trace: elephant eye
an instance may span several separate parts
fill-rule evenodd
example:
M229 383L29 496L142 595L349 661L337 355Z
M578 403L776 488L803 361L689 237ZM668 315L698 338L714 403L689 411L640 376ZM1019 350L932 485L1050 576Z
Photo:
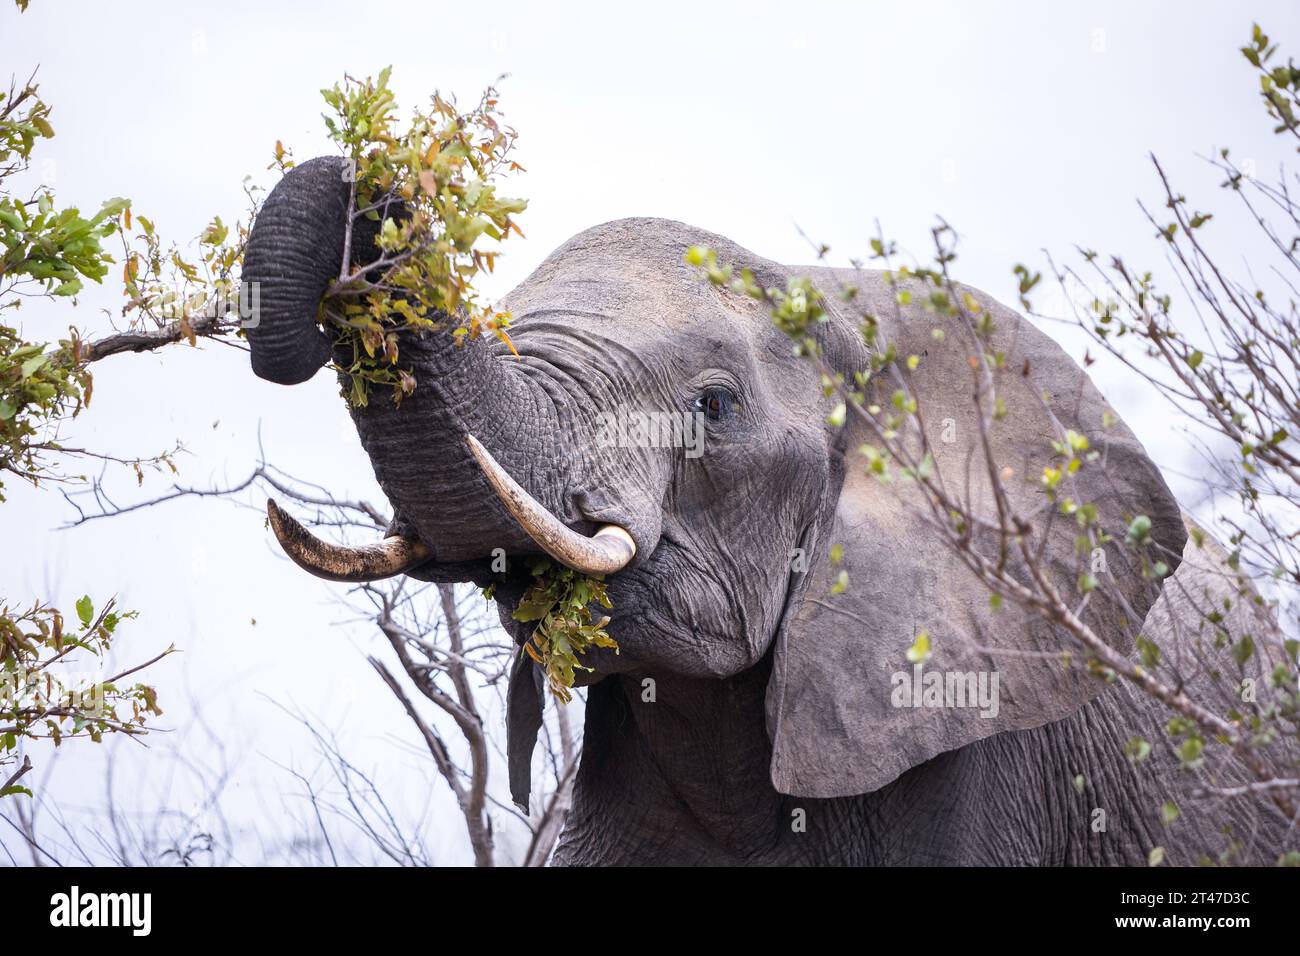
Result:
M712 386L703 390L694 403L694 410L703 413L708 420L718 422L729 416L739 403L733 393L727 388L720 386Z

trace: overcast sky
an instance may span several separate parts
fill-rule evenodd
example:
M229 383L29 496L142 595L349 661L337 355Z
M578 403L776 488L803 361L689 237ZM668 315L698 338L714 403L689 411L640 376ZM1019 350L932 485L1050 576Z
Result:
M1011 264L1082 244L1160 266L1160 253L1134 203L1157 189L1147 154L1154 151L1202 209L1229 207L1199 155L1225 144L1266 171L1288 153L1268 132L1249 69L1237 51L1256 19L1285 44L1300 46L1300 18L1293 3L1077 3L655 3L633 13L620 4L250 2L134 3L34 0L26 15L0 5L0 38L8 69L23 78L36 66L58 136L37 154L36 172L56 187L59 203L91 208L110 196L126 196L169 237L194 237L213 214L239 215L245 174L270 185L266 165L279 138L302 160L330 150L323 131L319 88L393 64L393 86L404 105L439 89L469 101L502 72L502 109L521 134L518 159L529 171L506 191L531 202L486 293L502 295L572 233L629 214L674 218L714 230L771 259L803 263L812 257L799 229L843 259L863 253L874 224L920 253L937 213L963 234L960 278L1012 303ZM237 763L238 813L273 815L293 781L275 765L311 766L311 742L266 700L286 701L339 732L352 756L405 796L428 778L400 712L363 661L381 646L366 626L340 627L328 586L307 577L277 554L257 510L191 500L58 532L74 514L52 488L35 493L10 479L0 511L0 595L19 602L39 593L69 607L80 594L114 595L143 616L123 629L121 658L140 659L173 642L185 650L151 672L177 734L192 724L190 701L201 700ZM95 403L68 434L69 443L146 455L183 440L182 481L198 486L241 477L252 467L259 427L268 455L285 469L349 496L382 500L329 373L289 390L253 378L244 353L212 345L109 359L96 368ZM1184 464L1168 414L1118 379L1105 379L1106 394L1166 467ZM102 308L120 309L118 287L89 291L78 310L24 310L27 337L55 339L71 324L103 332ZM69 801L90 806L99 799L90 762L51 781ZM128 741L119 749L146 791L153 786L148 760ZM163 479L117 484L122 502L167 490ZM1225 214L1215 240L1233 251L1237 225ZM450 828L444 860L465 860L458 831ZM437 813L453 812L439 783Z

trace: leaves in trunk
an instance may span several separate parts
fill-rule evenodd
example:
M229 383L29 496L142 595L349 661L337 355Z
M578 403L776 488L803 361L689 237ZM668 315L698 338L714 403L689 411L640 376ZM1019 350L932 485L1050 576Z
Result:
M473 283L483 270L493 272L499 251L480 247L484 239L499 243L520 230L510 216L523 212L526 201L498 196L495 183L504 174L523 169L510 158L517 133L499 122L497 91L489 86L475 107L462 114L454 102L434 93L426 110L417 110L406 128L398 128L396 101L388 87L389 67L374 80L349 78L322 93L331 112L324 117L328 131L350 162L345 172L352 182L351 212L339 276L327 292L319 317L351 358L339 370L345 375L345 396L351 405L366 405L372 385L390 386L396 403L419 384L410 369L400 367L399 333L443 329L462 343L489 331L514 350L507 333L509 315L480 302ZM372 261L357 261L353 237L363 219L378 224Z

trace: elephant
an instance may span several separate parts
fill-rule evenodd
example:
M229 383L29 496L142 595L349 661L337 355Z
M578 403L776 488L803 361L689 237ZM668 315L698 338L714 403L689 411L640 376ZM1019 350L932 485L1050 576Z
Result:
M521 645L532 628L510 617L528 582L525 557L547 554L577 570L606 574L618 651L590 651L583 755L554 864L1141 865L1163 843L1168 863L1196 863L1204 847L1276 833L1285 822L1247 799L1188 805L1169 835L1160 808L1205 776L1180 767L1160 728L1169 715L1145 693L1062 663L1059 628L1027 608L992 606L985 589L917 514L907 481L882 482L861 465L862 423L834 415L835 398L757 300L702 279L683 256L690 247L707 246L769 288L801 274L828 288L850 284L897 348L899 372L930 411L925 428L951 428L957 441L933 440L938 466L961 470L970 459L976 427L965 347L933 336L935 318L916 303L896 308L896 291L878 271L778 265L706 231L673 221L636 217L598 225L567 240L505 299L515 351L488 336L457 344L449 334L404 334L400 352L419 384L400 404L377 398L350 413L395 518L384 540L355 549L324 543L272 505L272 525L292 559L318 576L353 581L404 573L424 581L494 583L503 624ZM1190 543L1182 511L1158 469L1081 369L1046 333L982 292L967 291L994 318L1011 369L1004 391L1007 413L990 440L1021 479L1007 483L1026 509L1042 501L1040 476L1058 423L1103 442L1108 467L1081 472L1082 491L1099 506L1101 524L1120 537L1135 514L1150 518L1150 537L1172 570L1161 587L1120 547L1108 549L1110 591L1087 606L1086 621L1122 654L1135 653L1126 613L1167 634L1195 617L1187 595L1204 593L1213 561ZM306 381L328 362L335 346L317 320L319 302L340 264L349 197L341 159L322 157L292 168L266 199L248 238L242 281L259 285L260 321L247 331L254 374L284 386ZM545 692L537 665L521 653L510 675L507 726L512 795L524 802ZM995 678L987 707L925 706L898 682L925 676L905 655L923 629L932 641L931 672ZM617 410L678 412L702 427L702 454L669 443L598 441L603 425ZM870 365L871 347L845 304L830 299L814 333L824 362L848 378ZM1075 540L1066 522L1045 546L1052 568L1074 569ZM1124 750L1134 735L1156 742L1140 766ZM972 498L987 506L987 480L972 470ZM366 237L357 235L352 262L364 265ZM504 576L490 567L493 552L509 556Z

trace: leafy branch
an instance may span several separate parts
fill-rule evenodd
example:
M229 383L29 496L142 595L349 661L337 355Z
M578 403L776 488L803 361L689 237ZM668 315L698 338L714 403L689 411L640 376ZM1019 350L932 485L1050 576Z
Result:
M498 178L523 168L511 158L516 132L501 123L496 89L490 86L471 110L462 113L453 101L434 93L426 110L417 110L405 128L398 130L396 101L388 86L389 67L374 80L349 78L322 93L332 113L325 116L326 127L349 161L350 197L340 275L329 287L320 315L349 359L338 368L348 382L344 395L352 405L365 405L372 385L392 386L395 403L418 384L410 369L399 366L401 332L420 334L445 326L461 342L489 332L513 348L507 332L510 316L481 303L473 282L483 270L493 272L499 251L478 248L484 236L500 244L513 232L522 235L512 217L525 209L526 201L497 196ZM361 222L373 223L375 259L354 264L354 238Z
M176 651L172 646L149 661L103 679L70 674L65 667L76 652L102 660L109 651L119 623L137 617L136 611L119 612L111 599L97 614L88 595L76 602L76 627L68 628L60 611L38 603L21 612L0 605L0 769L15 762L20 740L50 739L57 748L64 740L83 736L99 743L106 733L142 734L148 717L161 715L154 688L140 683L121 685L123 679ZM0 791L0 797L21 793L31 796L31 791L15 783L25 770L21 768Z
M172 451L142 458L67 446L60 438L61 429L91 404L94 383L89 365L109 355L144 350L177 341L195 342L197 335L223 336L239 328L226 317L239 306L237 270L247 229L242 224L233 236L217 218L200 239L200 262L191 265L174 245L164 248L147 218L137 217L137 235L133 238L130 201L113 198L87 217L74 207L59 208L51 189L43 185L29 196L16 195L11 187L13 177L28 170L36 147L55 136L50 106L41 99L33 77L20 86L14 82L0 96L0 471L32 483L86 481L57 471L56 462L72 456L127 466L142 480L145 467L174 469ZM96 615L89 596L76 603L77 627L66 627L63 613L37 600L22 610L0 599L0 770L22 757L22 766L5 780L0 796L31 793L18 782L30 767L30 755L19 752L24 742L87 737L98 743L108 733L143 734L146 717L161 714L152 686L119 682L174 650L103 680L96 676L75 678L68 669L88 660L97 673L112 645L118 623L136 615L116 611L112 600ZM37 297L75 304L86 279L101 284L116 263L105 244L114 234L122 237L126 328L92 341L74 328L55 345L26 339L14 319L25 301Z

